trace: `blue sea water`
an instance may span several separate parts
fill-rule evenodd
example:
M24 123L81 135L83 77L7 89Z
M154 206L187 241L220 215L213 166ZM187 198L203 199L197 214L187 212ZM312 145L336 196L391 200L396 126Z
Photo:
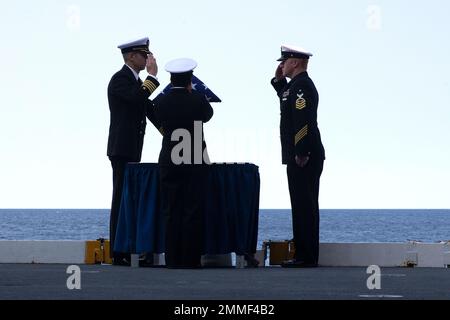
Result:
M320 231L320 242L340 242L347 243L366 242L370 243L379 242L405 242L409 240L414 240L431 243L450 240L450 210L321 210ZM96 239L101 237L108 238L109 222L109 210L99 209L90 210L68 209L0 209L0 240L79 240ZM292 238L291 215L291 210L260 210L259 222L258 249L264 240L284 240Z

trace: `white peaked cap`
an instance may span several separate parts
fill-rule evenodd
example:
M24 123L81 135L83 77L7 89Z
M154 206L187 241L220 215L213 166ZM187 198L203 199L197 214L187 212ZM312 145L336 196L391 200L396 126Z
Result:
M122 53L133 52L140 51L148 53L150 53L149 48L149 39L150 38L147 37L131 41L118 45L118 48L121 49Z
M301 47L290 45L282 45L281 48L281 58L277 60L279 61L283 61L288 59L289 58L304 58L308 59L308 58L313 56L313 54L305 49Z
M197 63L195 60L188 58L180 58L178 59L172 60L168 62L165 66L165 70L170 73L183 73L188 72L193 70L197 67Z

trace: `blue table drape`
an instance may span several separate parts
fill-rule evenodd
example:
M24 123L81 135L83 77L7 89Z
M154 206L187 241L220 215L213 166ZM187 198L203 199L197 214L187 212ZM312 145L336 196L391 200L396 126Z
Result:
M233 252L240 255L255 253L257 244L260 182L258 167L253 164L214 164L207 166L207 171L205 203L205 214L203 250L203 254L225 254ZM160 210L159 168L157 164L131 163L126 166L121 204L115 242L114 251L119 252L141 253L145 252L164 253L165 229L165 219Z

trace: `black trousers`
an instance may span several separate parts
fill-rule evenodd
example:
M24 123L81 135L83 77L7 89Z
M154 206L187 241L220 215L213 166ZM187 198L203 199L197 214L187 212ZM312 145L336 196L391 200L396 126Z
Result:
M113 173L113 191L111 208L110 215L110 257L118 257L119 253L114 254L114 244L117 226L122 195L124 178L125 167L128 162L133 162L134 159L123 157L110 157Z
M320 223L318 198L319 196L319 182L323 167L324 160L311 158L303 169L294 163L287 165L287 172L292 212L292 216L293 232L295 248L295 259L310 263L317 263L319 256L319 221Z
M203 239L204 190L205 166L201 165L182 165L176 166L160 166L161 205L166 221L165 256L166 266L176 268L195 268L201 266L201 259Z

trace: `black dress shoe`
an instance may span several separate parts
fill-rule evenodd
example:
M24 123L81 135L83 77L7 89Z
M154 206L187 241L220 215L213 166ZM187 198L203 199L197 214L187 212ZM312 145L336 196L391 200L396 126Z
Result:
M153 260L152 258L152 260L148 259L141 259L143 260L139 260L139 267L154 267L158 265L154 265Z
M284 261L281 265L282 267L289 268L314 268L318 267L318 264L313 262L309 262L298 260L287 260L289 261Z
M202 268L201 264L196 264L194 265L166 265L166 268L171 269L202 269Z
M129 261L125 258L114 258L112 264L118 266L131 266L131 262Z
M253 255L246 254L245 257L245 259L247 263L246 268L257 268L259 264L259 261L255 259Z
M113 265L122 266L130 266L131 264L131 260L130 255L129 253L115 252L114 251L112 259L112 263Z

